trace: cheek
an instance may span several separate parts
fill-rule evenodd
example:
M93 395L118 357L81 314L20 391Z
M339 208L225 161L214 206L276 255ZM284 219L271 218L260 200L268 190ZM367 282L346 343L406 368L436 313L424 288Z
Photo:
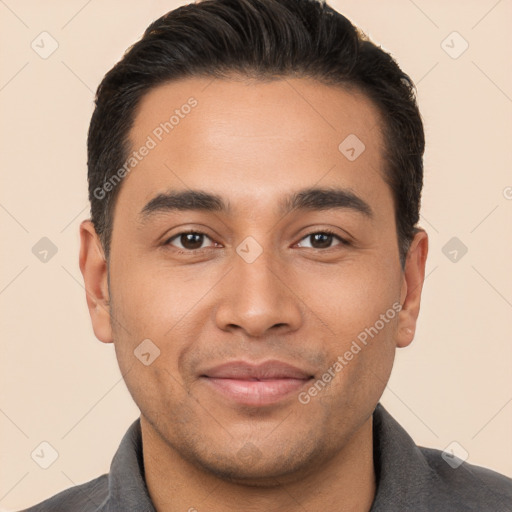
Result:
M363 399L371 402L372 397L378 399L389 377L393 363L395 351L395 342L400 306L399 274L374 260L372 265L363 265L361 261L355 259L348 265L340 266L337 270L308 276L303 282L305 302L314 313L313 321L323 327L318 332L319 341L327 356L327 363L325 379L331 382L325 387L320 383L322 400L331 407L354 404Z
M314 312L331 333L336 335L341 339L357 335L359 331L374 324L400 297L400 273L395 271L389 262L379 261L376 253L374 258L367 254L351 256L337 266L319 267L308 269L294 276L293 286L299 291L299 295L310 310ZM392 310L390 317L395 317Z
M192 272L183 268L171 268L164 260L154 261L148 258L144 263L136 262L122 262L112 273L112 294L116 309L116 313L126 326L128 331L133 335L151 338L164 341L190 316L194 316L202 306L201 300L212 288L219 278L213 268L210 272L205 272L198 268Z
M328 354L327 365L323 370L323 374L317 376L310 388L306 389L306 395L301 398L315 403L318 399L318 405L322 410L343 422L347 411L359 411L366 406L368 414L381 397L389 378L392 368L395 354L394 339L394 326L391 322L379 331L373 329L373 325L367 330L356 328L346 335L337 336L325 341L324 349Z
M179 366L182 355L190 350L191 340L198 340L210 318L204 298L218 279L213 272L206 276L198 272L194 278L162 265L129 265L126 261L114 269L111 291L114 339L116 354L121 371L126 374L125 381L137 404L141 403L140 397L150 402L154 402L163 397L162 390L170 390L170 396L179 397L184 385Z

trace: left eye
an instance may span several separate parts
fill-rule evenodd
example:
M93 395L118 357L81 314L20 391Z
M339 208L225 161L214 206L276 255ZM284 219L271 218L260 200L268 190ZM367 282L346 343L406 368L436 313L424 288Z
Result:
M298 245L302 247L307 247L317 249L324 249L332 247L332 242L337 240L340 243L335 245L346 245L349 243L347 241L338 236L333 233L327 232L320 232L312 233L304 237ZM303 245L303 240L310 240L309 245Z

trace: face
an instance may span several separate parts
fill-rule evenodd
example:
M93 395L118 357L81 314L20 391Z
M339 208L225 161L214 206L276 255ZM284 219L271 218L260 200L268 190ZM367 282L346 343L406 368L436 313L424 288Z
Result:
M142 414L141 421L184 459L223 478L255 482L313 471L340 451L370 418L389 378L396 347L410 343L417 315L426 253L426 235L420 234L413 242L406 272L400 268L392 192L384 180L383 142L378 111L365 96L303 78L262 83L194 78L160 86L146 95L139 106L131 133L132 150L140 152L135 166L125 177L115 206L108 289L98 241L88 224L82 227L81 267L90 293L88 299L96 335L100 340L113 343L126 384Z

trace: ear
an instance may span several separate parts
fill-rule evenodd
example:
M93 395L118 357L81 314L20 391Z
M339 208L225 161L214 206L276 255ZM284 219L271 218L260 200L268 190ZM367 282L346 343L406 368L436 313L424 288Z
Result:
M405 268L402 275L402 279L401 296L400 300L402 308L399 314L398 331L396 342L397 347L407 347L413 340L416 328L416 324L419 313L421 296L425 274L425 268L428 251L428 234L419 227L411 243L406 259Z
M110 316L110 305L107 276L108 278L108 272L106 260L102 246L93 224L90 220L84 220L80 225L80 243L79 266L84 279L87 303L95 335L99 340L105 343L111 343L113 340Z

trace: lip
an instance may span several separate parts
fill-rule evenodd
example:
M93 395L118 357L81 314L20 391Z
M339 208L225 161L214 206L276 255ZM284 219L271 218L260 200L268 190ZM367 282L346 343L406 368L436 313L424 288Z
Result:
M200 376L212 389L226 398L241 405L260 406L274 404L286 398L293 393L299 391L314 375L290 364L275 360L270 360L257 364L241 361L233 361L216 366L206 370Z

